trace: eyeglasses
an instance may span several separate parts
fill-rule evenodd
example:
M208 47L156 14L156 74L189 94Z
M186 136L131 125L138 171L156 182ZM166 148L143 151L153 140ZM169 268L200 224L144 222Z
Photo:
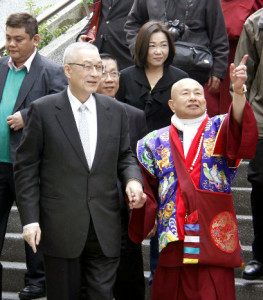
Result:
M104 79L108 77L109 75L112 79L116 79L119 78L119 72L117 71L106 72L105 69L102 74L102 78L104 78Z
M85 71L90 72L95 68L96 71L101 74L104 72L104 66L102 65L96 65L88 64L90 65L75 63L68 63L68 65L74 65L81 66Z

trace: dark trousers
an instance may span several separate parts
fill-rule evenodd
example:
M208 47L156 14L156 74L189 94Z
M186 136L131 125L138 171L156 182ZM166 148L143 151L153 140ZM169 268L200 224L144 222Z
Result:
M119 257L106 257L102 251L93 226L91 221L90 224L88 238L84 249L80 257L72 259L60 258L44 255L45 268L46 272L47 298L49 300L77 300L81 299L96 300L113 300L113 286L116 278L116 274L119 263ZM81 291L82 277L84 280L86 285L85 298Z
M0 162L0 255L2 252L6 230L10 211L13 204L16 199L15 196L15 189L13 175L13 167L11 163L4 163ZM28 285L32 284L41 287L45 286L45 278L44 271L43 258L41 253L34 254L30 246L25 242L26 259L27 267L27 272L25 275L25 284Z
M144 277L143 262L141 244L135 244L129 239L128 234L122 237L122 243L120 260L120 264L117 271L117 276L116 281L114 285L114 296L115 300L145 300L145 288Z
M252 214L253 220L254 236L254 240L252 245L253 253L253 258L263 263L263 220L262 216L263 206L263 140L258 140L256 151L255 158L250 161L248 171L248 180L252 183L251 202Z
M158 236L157 231L156 233L150 240L150 271L151 271L149 279L149 288L151 288L152 283L154 274L158 264L159 256L159 249Z

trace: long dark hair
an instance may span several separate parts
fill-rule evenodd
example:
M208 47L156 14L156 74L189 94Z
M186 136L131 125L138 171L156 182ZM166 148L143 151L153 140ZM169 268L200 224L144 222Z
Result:
M164 66L167 66L172 64L174 56L175 56L175 50L174 43L172 37L164 24L160 22L151 21L144 24L139 31L138 35L137 36L135 47L135 58L134 56L135 65L139 67L147 67L147 59L149 46L149 42L152 34L158 32L163 32L168 40L169 52L168 56L165 62L164 61Z

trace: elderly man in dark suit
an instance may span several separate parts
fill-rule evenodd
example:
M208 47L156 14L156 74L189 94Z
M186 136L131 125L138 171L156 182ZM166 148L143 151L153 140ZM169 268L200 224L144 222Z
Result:
M1 124L0 129L0 254L2 251L7 223L10 210L12 205L15 200L15 191L13 177L13 165L16 148L19 144L30 103L40 97L61 91L67 84L62 67L46 59L37 52L36 48L40 38L38 34L38 27L37 20L29 14L23 13L17 13L9 16L6 22L6 46L9 56L0 58L0 120ZM26 243L26 258L28 271L25 276L25 283L26 287L19 293L21 298L28 299L40 297L45 295L45 281L42 255L33 253L30 247Z
M145 296L145 290L144 275L142 253L141 244L135 244L129 239L128 234L129 211L124 198L124 194L120 186L121 219L122 231L121 253L120 260L120 264L117 271L117 276L114 288L114 296L115 300L144 300ZM114 99L119 87L119 74L117 62L114 56L106 53L100 54L104 69L100 83L97 92L108 96ZM146 135L147 131L146 117L143 111L125 103L122 103L126 111L128 118L130 142L133 153L136 153L136 149L137 141Z
M121 70L130 66L133 65L133 59L130 53L126 39L126 35L124 31L124 25L127 19L129 13L133 4L134 0L94 0L94 3L101 1L100 10L100 16L96 38L95 40L91 40L90 42L97 46L100 53L109 53L113 55L117 59L119 68ZM92 21L92 17L85 27L81 31L77 38L77 41L84 42L89 41L86 33Z
M47 286L47 296L49 300L66 299L74 300L80 298L80 256L82 262L87 284L87 299L113 300L112 290L119 262L121 235L120 207L117 184L118 177L125 186L130 208L137 207L145 198L142 189L140 169L130 147L126 112L123 106L116 101L109 100L107 96L95 93L101 79L103 68L97 48L90 43L73 43L64 52L64 71L68 79L69 87L61 93L44 97L32 103L20 146L17 151L14 170L19 210L24 228L23 235L35 252L39 243L44 255Z

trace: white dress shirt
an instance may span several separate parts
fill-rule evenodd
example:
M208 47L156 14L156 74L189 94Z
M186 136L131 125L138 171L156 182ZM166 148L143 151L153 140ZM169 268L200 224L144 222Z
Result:
M89 98L85 101L87 102L82 103L72 94L69 87L68 87L67 91L69 99L69 100L73 113L76 123L78 129L79 131L79 116L80 114L79 109L82 104L83 104L87 107L89 116L88 120L89 130L89 141L90 149L91 167L95 156L95 154L97 143L97 117L96 102L95 97L91 94Z

